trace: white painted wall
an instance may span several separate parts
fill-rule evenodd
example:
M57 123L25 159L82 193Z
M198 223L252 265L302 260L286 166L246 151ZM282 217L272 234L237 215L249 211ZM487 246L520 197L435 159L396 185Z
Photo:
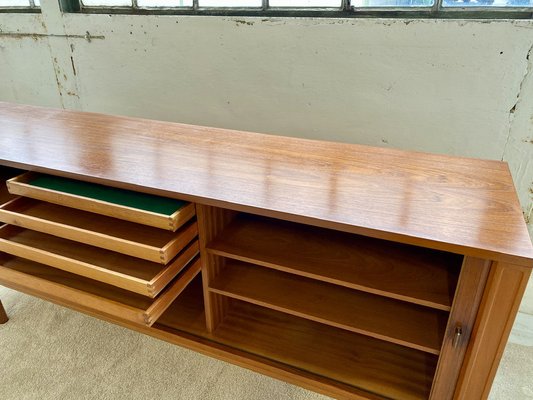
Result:
M493 159L504 159L509 162L526 217L533 220L533 95L532 59L527 59L533 45L533 21L492 21L369 19L307 19L97 15L60 14L55 0L42 0L43 15L0 14L0 100L144 117L204 125ZM533 314L533 287L521 309ZM10 33L53 35L59 36L17 36ZM87 32L104 38L83 39ZM79 38L65 38L60 35L79 35ZM533 234L533 221L528 226Z

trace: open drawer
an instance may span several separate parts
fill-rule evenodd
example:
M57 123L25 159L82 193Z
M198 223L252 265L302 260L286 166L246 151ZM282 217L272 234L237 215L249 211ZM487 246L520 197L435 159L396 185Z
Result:
M122 189L114 188L102 185L49 175L28 172L6 181L10 193L112 217L163 229L175 231L195 215L195 207L193 203Z
M191 221L184 225L176 232L171 232L126 221L58 205L27 198L20 197L0 206L0 221L6 223L64 238L155 262L166 264L180 252L198 233L196 220Z
M0 284L44 299L81 307L89 311L110 316L135 323L150 326L154 323L201 270L201 264L198 257L194 259L157 298L152 299L118 288L31 261L4 253L0 253Z
M149 297L154 298L175 278L199 252L198 240L194 240L167 265L152 262L72 241L11 225L5 225L0 228L0 251L92 279Z

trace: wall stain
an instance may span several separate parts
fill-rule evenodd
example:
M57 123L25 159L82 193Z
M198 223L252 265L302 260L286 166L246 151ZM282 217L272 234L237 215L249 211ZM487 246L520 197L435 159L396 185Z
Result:
M90 43L94 39L98 39L102 40L106 38L103 35L91 36L88 31L86 35L67 35L51 34L29 33L20 32L17 29L17 32L0 32L0 37L6 37L16 39L28 38L32 38L33 40L46 39L53 37L60 38L65 38L69 39L72 38L79 39L83 39Z
M73 71L74 76L78 75L77 74L77 73L74 62L73 57L72 55L70 58Z
M524 216L525 218L526 224L533 224L533 202L529 205L529 211L524 211ZM533 182L532 181L532 186L528 188L528 191L530 195L530 197L533 201Z
M236 26L243 25L253 26L254 24L254 22L242 20L235 20Z

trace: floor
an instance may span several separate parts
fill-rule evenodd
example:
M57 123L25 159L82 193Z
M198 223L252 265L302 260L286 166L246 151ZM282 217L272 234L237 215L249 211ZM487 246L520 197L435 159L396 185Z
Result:
M0 287L0 296L11 319L6 325L0 325L0 390L2 400L59 400L63 399L134 400L211 400L256 400L328 400L326 397L196 353L16 292ZM489 400L510 400L533 399L533 315L520 314L507 347Z

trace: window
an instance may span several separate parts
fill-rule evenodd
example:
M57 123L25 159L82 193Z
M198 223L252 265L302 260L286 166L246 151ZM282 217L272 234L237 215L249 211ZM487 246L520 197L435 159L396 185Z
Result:
M467 17L476 18L531 18L533 14L533 0L67 0L75 2L71 9L86 12L125 12L150 13L157 12L173 14L232 15L312 16L327 17L388 16L425 16L429 17L450 16L458 16L458 12ZM0 2L26 2L32 0L0 0Z
M0 10L9 9L9 10L13 9L30 10L37 10L40 6L40 0L0 0Z
M342 5L342 1L338 0L277 0L270 0L268 4L272 7L292 7L290 8L299 7L327 7L340 8Z
M218 8L222 9L235 8L251 8L264 9L263 0L199 0L195 1L191 0L137 0L136 7L163 8ZM342 0L270 0L268 3L268 8L335 8L340 9L342 5ZM98 6L129 6L134 7L133 0L81 0L83 6L87 7Z

